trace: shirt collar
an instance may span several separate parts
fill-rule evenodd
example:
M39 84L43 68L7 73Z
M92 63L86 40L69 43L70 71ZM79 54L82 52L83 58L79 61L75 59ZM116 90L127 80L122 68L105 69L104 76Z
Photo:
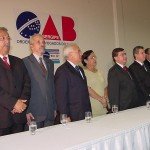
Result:
M1 55L0 54L0 58L3 59L4 56ZM8 59L8 55L5 55L6 58L7 57Z
M4 56L7 57L7 60L9 64L9 59L8 55L3 55L5 56L0 55L0 59L1 57L2 61Z
M150 61L150 60L146 59L149 63Z
M42 56L38 56L37 54L33 53L34 56L39 63L39 58L42 57L43 60L43 54Z
M117 62L115 63L117 64L122 68L125 66Z
M76 65L71 62L72 61L66 60L75 68Z
M138 61L139 60L134 60L141 65L142 67L143 65L143 63Z

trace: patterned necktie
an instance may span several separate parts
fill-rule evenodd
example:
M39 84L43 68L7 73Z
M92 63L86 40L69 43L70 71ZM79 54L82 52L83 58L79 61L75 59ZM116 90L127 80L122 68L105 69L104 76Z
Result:
M75 68L80 74L80 70L79 66L75 66Z
M43 72L44 72L45 75L47 75L47 71L42 61L42 57L39 58L39 63L41 67Z
M5 56L4 55L3 60L7 68L10 69L10 65L7 60L7 57Z
M75 66L76 71L80 74L80 76L84 79L82 72L81 73L80 69L78 65Z

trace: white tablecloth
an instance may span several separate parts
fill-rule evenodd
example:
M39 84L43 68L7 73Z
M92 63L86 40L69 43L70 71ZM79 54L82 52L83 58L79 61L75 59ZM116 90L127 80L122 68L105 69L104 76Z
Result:
M41 129L37 131L36 135L30 135L29 131L21 133L5 136L0 137L0 150L65 150L63 149L70 150L150 150L150 111L144 106L137 108L128 110L120 112L117 114L111 114L93 118L91 123L86 123L85 120L69 123L65 126L61 125L58 125Z

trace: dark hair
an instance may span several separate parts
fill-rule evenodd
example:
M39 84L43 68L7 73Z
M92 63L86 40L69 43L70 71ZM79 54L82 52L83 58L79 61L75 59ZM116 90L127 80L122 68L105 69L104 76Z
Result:
M144 47L142 46L136 46L135 48L134 46L133 52L133 56L135 59L135 54L138 54L140 49L144 49Z
M149 53L150 49L150 48L146 48L145 50L145 54L149 54L150 52Z
M86 66L87 64L87 62L86 64L84 60L87 60L91 53L93 53L93 50L88 50L84 52L81 59L82 61L83 66Z
M112 52L112 56L114 63L115 61L114 57L118 56L118 53L122 51L124 51L124 49L122 48L115 48Z

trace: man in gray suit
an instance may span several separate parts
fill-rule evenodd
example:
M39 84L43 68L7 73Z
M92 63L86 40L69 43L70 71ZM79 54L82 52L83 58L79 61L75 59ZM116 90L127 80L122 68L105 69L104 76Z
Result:
M45 42L43 36L39 34L36 34L31 37L29 42L32 53L30 56L24 58L23 60L25 64L29 74L31 81L31 96L28 109L27 108L27 112L26 116L28 125L32 119L35 119L37 123L37 127L40 128L48 126L53 125L56 111L55 97L54 86L54 65L52 61L50 59L43 57L43 53L45 52Z

